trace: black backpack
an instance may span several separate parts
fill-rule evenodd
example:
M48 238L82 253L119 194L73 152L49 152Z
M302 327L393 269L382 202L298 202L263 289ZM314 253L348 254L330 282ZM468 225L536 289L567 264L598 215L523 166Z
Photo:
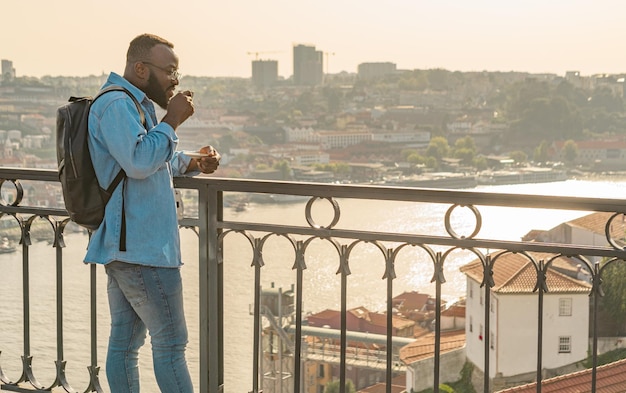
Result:
M72 221L91 231L98 228L104 217L105 207L117 185L127 176L122 168L106 190L99 185L94 169L88 146L88 120L90 108L94 101L102 95L111 91L123 91L132 98L140 115L142 123L146 126L145 115L139 103L128 90L120 86L111 86L102 90L94 97L70 97L69 102L57 109L56 129L58 173L66 209ZM122 237L119 249L125 248L125 236ZM124 213L122 233L125 232Z

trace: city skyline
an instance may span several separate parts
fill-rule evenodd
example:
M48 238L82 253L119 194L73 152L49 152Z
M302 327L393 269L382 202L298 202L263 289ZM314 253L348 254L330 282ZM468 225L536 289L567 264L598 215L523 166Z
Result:
M61 2L8 0L3 3L6 17L0 27L0 58L12 61L18 76L75 76L98 75L112 71L122 73L128 43L134 36L146 32L157 34L173 42L180 57L180 71L187 75L225 77L251 77L251 62L256 59L278 60L278 75L288 78L293 74L293 46L300 44L312 45L324 54L324 73L357 72L358 64L372 62L394 62L398 69L426 69L441 68L453 71L511 71L563 74L567 71L580 71L582 75L626 72L620 39L625 33L626 2L615 0L574 0L566 3L529 0L520 5L493 0L483 0L479 2L398 0L384 4L370 0L332 2L327 0L294 2L285 0L268 0L264 2L237 0L217 4L199 0L191 0L179 4L158 0L149 3L112 0L105 4L90 0L65 0ZM58 17L60 9L64 18Z

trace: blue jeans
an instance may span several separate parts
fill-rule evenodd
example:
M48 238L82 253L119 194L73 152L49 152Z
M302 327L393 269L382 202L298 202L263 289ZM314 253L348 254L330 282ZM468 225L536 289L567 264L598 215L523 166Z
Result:
M118 262L113 262L104 266L108 277L108 295L111 318L111 327L106 364L106 373L111 393L139 393L138 353L146 338L146 332L150 333L153 356L154 371L161 393L193 393L193 386L186 363L185 350L188 340L188 336L183 307L182 279L178 268L157 268Z

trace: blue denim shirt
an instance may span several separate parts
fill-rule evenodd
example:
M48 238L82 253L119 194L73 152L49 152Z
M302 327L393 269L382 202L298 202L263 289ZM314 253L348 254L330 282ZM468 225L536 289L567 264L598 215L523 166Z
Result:
M108 92L93 103L89 117L89 147L98 180L103 188L107 188L122 167L129 178L117 187L107 205L104 219L99 228L91 236L84 262L104 264L114 261L120 261L142 265L164 267L178 267L182 265L179 234L172 177L184 174L190 161L189 157L176 151L178 138L173 128L166 123L157 121L154 105L141 90L116 73L111 73L102 88L112 85L122 86L129 90L141 105L145 113L146 127L141 123L139 113L131 98L124 92ZM120 236L122 221L122 206L124 206L126 221L126 251L120 251Z

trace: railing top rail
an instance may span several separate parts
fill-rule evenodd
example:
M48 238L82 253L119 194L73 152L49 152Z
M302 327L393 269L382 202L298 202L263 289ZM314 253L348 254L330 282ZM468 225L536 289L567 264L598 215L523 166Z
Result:
M599 198L503 193L497 193L478 191L440 189L369 185L345 184L330 184L280 181L252 180L205 177L196 177L192 178L176 178L176 184L181 187L198 187L198 181L208 183L220 191L265 193L312 196L322 198L326 197L418 202L445 203L461 205L475 205L573 210L614 212L626 213L626 205L623 199Z
M308 196L323 198L331 197L336 198L367 199L416 202L443 203L455 204L464 206L475 205L570 210L626 213L626 205L623 199L579 197L485 192L477 191L370 185L342 184L330 184L299 182L222 178L206 176L195 177L179 177L175 179L176 186L184 188L198 189L210 186L219 191L282 194ZM58 181L57 171L49 169L7 168L0 168L0 179L11 180L17 179L22 180Z

